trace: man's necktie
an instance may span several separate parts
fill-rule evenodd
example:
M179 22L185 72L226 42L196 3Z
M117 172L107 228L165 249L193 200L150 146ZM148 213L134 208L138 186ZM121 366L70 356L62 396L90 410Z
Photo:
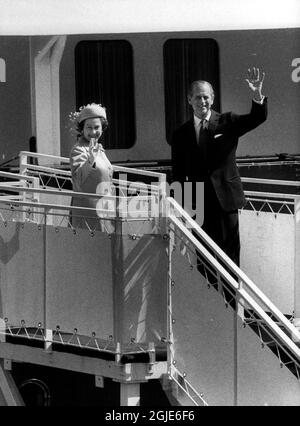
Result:
M206 121L205 119L200 122L200 126L198 142L202 163L206 166L207 166L208 157L208 141L209 135L207 127L207 119Z
M200 123L199 138L199 142L202 137L202 140L204 136L207 135L207 120L203 119L203 121L202 119Z

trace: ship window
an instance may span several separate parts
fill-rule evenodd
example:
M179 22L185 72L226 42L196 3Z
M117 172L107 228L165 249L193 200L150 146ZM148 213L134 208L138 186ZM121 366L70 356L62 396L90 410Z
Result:
M92 102L100 103L107 108L107 116L109 123L109 128L104 134L104 145L106 149L123 149L130 148L135 142L135 123L134 100L133 63L133 56L131 44L124 40L91 40L79 42L76 46L75 51L76 108Z
M166 138L170 144L173 131L186 121L193 115L187 100L188 88L191 82L195 80L205 80L211 83L215 91L214 109L219 110L220 101L219 84L219 55L217 42L212 39L170 39L165 42L163 50L164 66L165 110Z

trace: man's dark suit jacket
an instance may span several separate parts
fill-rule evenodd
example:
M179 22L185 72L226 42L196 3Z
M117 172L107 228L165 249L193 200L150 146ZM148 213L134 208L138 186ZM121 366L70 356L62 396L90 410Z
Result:
M207 145L206 154L203 153L203 149L197 145L193 119L186 122L174 132L172 140L172 180L182 182L188 181L203 182L210 180L214 188L219 202L223 210L230 211L241 208L245 203L245 199L242 184L236 162L236 151L239 137L255 128L266 120L267 116L267 98L265 98L262 104L252 101L252 107L249 114L239 115L230 112L222 114L212 111L207 130Z

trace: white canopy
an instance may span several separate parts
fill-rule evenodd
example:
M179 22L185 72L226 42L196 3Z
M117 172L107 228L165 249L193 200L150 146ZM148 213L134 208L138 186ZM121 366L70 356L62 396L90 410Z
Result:
M300 23L300 4L299 0L238 0L112 0L0 0L0 35L54 35L65 34L110 33L147 32L217 30L242 29L282 28L298 28Z

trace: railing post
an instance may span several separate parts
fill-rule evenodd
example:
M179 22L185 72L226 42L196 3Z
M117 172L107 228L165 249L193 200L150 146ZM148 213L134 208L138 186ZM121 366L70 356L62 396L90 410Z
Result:
M19 154L19 174L24 175L26 175L27 169L27 154L22 151ZM26 192L21 192L20 194L22 197L22 201L26 201ZM23 222L27 221L26 220L26 208L23 209L25 210L22 215L23 217ZM26 181L21 181L25 184L23 185L26 186Z
M124 318L123 305L123 287L124 283L123 279L124 275L123 252L123 225L122 216L123 212L119 209L123 207L119 197L116 198L116 208L115 229L112 235L113 274L113 323L113 329L114 339L117 344L117 359L120 360L122 351L123 341L123 322Z
M44 264L43 276L44 286L44 291L43 295L44 299L44 337L45 339L44 350L48 352L52 352L53 334L52 329L48 329L48 302L47 297L48 299L47 284L47 224L47 211L45 208L44 215L44 224L39 226L43 226L43 242Z
M165 175L161 175L159 179L158 201L159 213L159 224L161 231L162 234L166 233L166 177Z
M36 223L38 223L40 211L40 209L38 206L33 208L33 221ZM32 187L35 188L39 188L40 186L38 177L33 177L32 180ZM38 205L40 201L40 197L39 193L33 193L32 196L32 201L37 203L37 205Z
M21 151L19 155L20 160L19 161L19 173L25 175L27 171L27 165L28 165L27 161L28 157L27 154L22 151Z
M172 323L172 318L173 314L172 309L172 287L174 286L174 282L172 279L172 254L175 247L175 240L174 225L170 223L169 235L168 254L168 284L167 307L167 360L168 370L171 370L174 357L174 347L173 345L174 341ZM167 201L167 207L169 210L170 206Z

